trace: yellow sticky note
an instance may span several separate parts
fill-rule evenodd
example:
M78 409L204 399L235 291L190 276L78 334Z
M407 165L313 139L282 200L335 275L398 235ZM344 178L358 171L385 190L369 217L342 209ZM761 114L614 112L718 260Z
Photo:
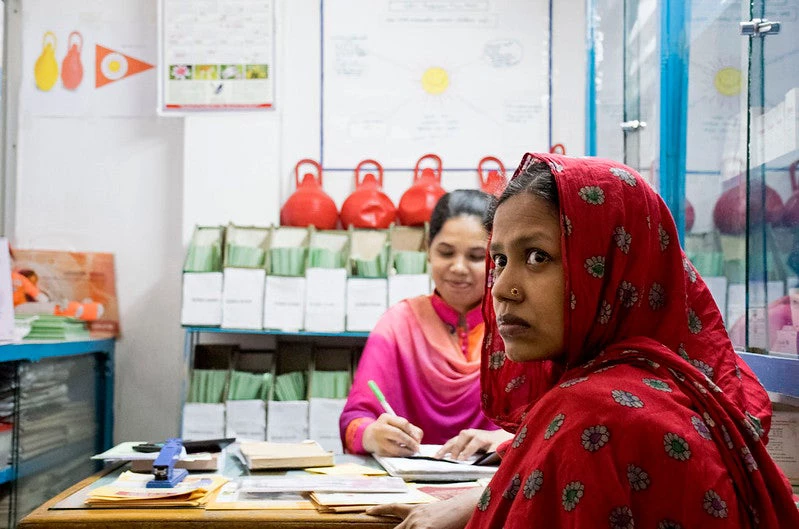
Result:
M318 474L333 475L353 475L376 476L383 476L388 474L384 470L371 467L354 463L346 463L344 464L340 464L329 467L322 467L306 468L305 471Z

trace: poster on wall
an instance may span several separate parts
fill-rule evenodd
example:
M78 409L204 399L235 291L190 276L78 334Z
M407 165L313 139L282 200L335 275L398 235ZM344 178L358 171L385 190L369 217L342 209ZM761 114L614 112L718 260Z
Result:
M161 29L159 37L159 110L165 114L190 111L247 109L270 109L274 107L274 0L234 0L223 2L201 2L194 0L160 0L159 19Z
M489 0L474 2L431 2L423 0L322 0L322 157L325 168L353 168L366 153L389 168L409 168L423 153L434 152L442 157L445 169L474 169L482 156L495 155L513 167L523 152L549 149L549 14L547 2L532 2L528 0Z
M120 328L118 307L115 283L114 256L109 253L99 253L14 249L12 259L12 270L30 282L29 288L22 294L28 297L19 301L15 308L18 313L45 313L78 318L86 321L91 332L96 336L119 336Z
M78 0L43 0L39 2L26 2L23 6L23 31L21 96L24 110L36 116L69 117L145 116L153 115L156 102L156 82L155 65L157 53L157 32L150 22L137 20L134 6L121 2L88 3Z

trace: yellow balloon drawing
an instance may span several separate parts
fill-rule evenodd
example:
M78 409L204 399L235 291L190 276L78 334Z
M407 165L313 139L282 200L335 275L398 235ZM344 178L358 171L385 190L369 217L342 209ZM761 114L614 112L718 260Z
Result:
M56 39L54 34L49 31L45 33L43 40L43 49L41 54L34 65L34 73L36 86L43 91L49 91L55 84L58 78L58 63L55 56Z
M725 96L734 96L740 94L742 89L742 77L741 72L738 68L730 67L724 67L717 71L714 77L714 86L719 93Z
M440 67L429 67L423 74L421 80L422 88L428 93L432 95L438 95L446 91L449 85L449 76L446 70Z

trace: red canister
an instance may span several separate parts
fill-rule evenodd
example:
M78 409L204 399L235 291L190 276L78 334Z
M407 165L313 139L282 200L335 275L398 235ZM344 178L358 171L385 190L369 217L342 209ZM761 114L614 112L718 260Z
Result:
M420 226L429 221L433 210L439 198L447 193L440 185L442 173L442 162L440 157L434 154L426 154L417 161L414 172L414 180L412 186L402 195L398 209L398 216L402 225L411 226ZM435 163L436 168L426 167L420 170L421 163L426 159L431 160Z
M295 180L296 190L287 200L281 210L280 219L281 225L305 227L311 225L319 229L335 229L338 221L338 213L335 203L332 198L323 191L322 184L322 169L319 163L311 159L302 159L295 165ZM299 177L300 167L305 164L312 166L317 174L310 172L305 173L301 183Z
M483 192L499 197L505 189L507 182L505 175L505 168L503 164L498 158L491 156L486 156L479 161L477 171L480 182L480 186ZM487 162L493 162L497 167L489 170L486 174L483 165Z
M351 226L358 228L387 229L396 218L396 208L387 195L382 192L383 180L383 169L380 163L371 159L360 161L354 172L355 189L342 205L341 218L344 228ZM361 179L361 171L364 166L374 166L366 171Z

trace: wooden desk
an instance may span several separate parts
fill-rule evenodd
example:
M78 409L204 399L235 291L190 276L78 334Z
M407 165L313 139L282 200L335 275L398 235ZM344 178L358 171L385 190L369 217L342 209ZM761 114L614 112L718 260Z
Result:
M105 475L116 470L116 466L100 472L80 482L47 502L20 521L17 527L23 529L184 529L190 527L196 529L270 529L274 528L287 529L357 529L389 529L398 525L398 520L374 517L363 514L323 514L313 510L295 510L207 511L201 508L123 509L77 509L49 510L49 507L56 504Z

